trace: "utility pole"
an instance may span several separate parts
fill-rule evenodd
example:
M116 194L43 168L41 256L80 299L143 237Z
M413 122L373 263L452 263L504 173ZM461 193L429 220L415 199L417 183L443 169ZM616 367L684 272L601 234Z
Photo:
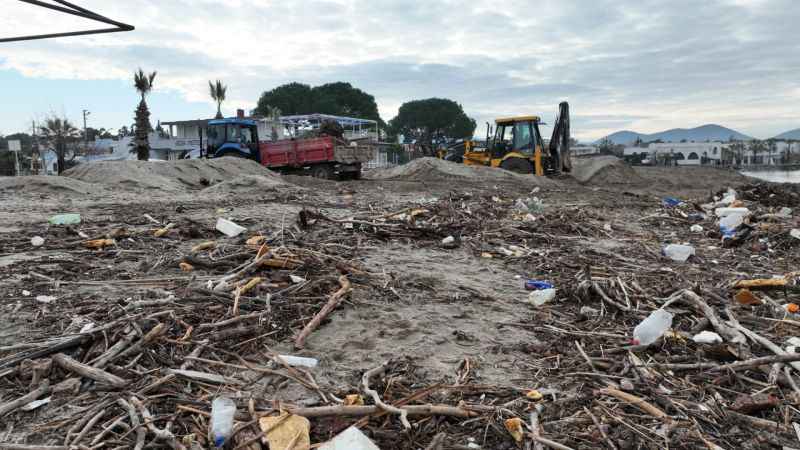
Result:
M84 151L85 153L88 149L88 143L87 122L87 116L91 114L91 112L85 109L83 111L84 133L84 141L85 145L84 147Z

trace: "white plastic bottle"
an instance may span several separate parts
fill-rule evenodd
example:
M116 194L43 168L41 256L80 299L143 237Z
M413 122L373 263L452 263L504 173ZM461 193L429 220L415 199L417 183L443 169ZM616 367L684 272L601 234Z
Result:
M215 446L219 448L223 447L232 434L234 417L236 412L236 405L230 398L224 397L217 397L212 401L211 422L211 428Z
M673 314L663 309L658 309L652 313L633 329L633 341L634 345L650 345L660 338L665 332L671 328L673 319Z
M693 246L687 245L669 244L671 245L666 246L663 251L664 255L673 260L679 262L686 262L690 256L695 255L695 250Z

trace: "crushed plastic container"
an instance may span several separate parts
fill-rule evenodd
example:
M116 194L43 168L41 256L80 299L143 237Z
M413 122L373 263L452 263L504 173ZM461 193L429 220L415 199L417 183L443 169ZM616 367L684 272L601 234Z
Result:
M790 236L796 239L800 239L800 229L792 229L790 232Z
M224 234L229 237L235 237L248 230L247 229L229 220L222 218L218 218L216 225L216 229Z
M525 289L533 291L534 290L554 289L554 285L548 282L544 281L530 280L525 280Z
M39 247L45 244L45 239L40 236L35 236L31 238L31 245L35 247Z
M676 207L684 203L680 200L676 198L670 197L666 197L662 200L662 204L666 207Z
M735 213L724 216L720 220L720 230L724 237L732 237L735 233L735 232L744 222L745 214Z
M703 227L700 225L699 225L695 224L697 225L693 225L690 227L690 231L693 233L698 234L703 232Z
M727 216L736 214L746 216L750 214L750 210L745 207L726 207L722 208L717 208L715 211L715 215L720 218L723 218Z
M663 254L674 261L679 262L686 262L691 256L695 255L695 248L689 245L671 244L663 248Z
M314 358L301 357L289 355L279 355L279 357L285 361L289 365L295 367L315 368L318 364L318 360Z
M234 417L236 412L236 405L230 398L224 397L217 397L212 401L211 422L211 431L215 447L219 448L223 447L232 434Z
M708 331L702 331L693 337L693 342L700 344L714 344L723 342L722 337L718 334L714 332Z
M542 306L547 303L555 299L556 293L556 289L551 288L549 289L536 290L530 293L527 301L535 306Z
M673 314L663 309L658 309L652 313L633 329L633 341L634 345L649 345L655 342L667 331L671 328L673 319Z
M319 447L319 450L381 450L357 428L352 426Z
M61 214L53 216L49 219L49 223L53 225L75 225L81 223L81 218L80 214Z

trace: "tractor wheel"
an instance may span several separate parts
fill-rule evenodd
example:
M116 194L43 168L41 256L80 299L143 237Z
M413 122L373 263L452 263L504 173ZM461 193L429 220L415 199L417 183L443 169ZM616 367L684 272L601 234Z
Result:
M513 157L503 161L500 165L500 168L517 173L522 174L529 174L534 173L534 168L530 161L522 158Z
M325 179L334 179L334 173L333 169L330 165L324 164L320 164L315 166L311 170L311 174L314 178Z

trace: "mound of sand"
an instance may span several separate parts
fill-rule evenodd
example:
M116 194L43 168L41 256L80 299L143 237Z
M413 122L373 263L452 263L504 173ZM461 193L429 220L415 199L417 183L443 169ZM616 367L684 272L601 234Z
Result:
M372 171L365 176L370 179L381 180L416 181L429 182L444 181L456 179L471 181L492 182L525 182L535 184L543 184L554 183L553 181L542 177L537 177L530 175L523 175L497 168L492 168L480 166L468 166L463 164L427 157L414 160L404 165Z
M577 180L582 183L597 185L624 184L638 184L644 181L633 169L633 168L614 156L598 156L600 157L580 158L574 158L571 175Z
M277 187L287 184L278 177L274 176L248 175L243 175L214 185L207 188L203 189L203 193L214 194L223 194L236 193L240 194L247 193L257 193L275 189Z
M112 189L133 190L143 190L156 189L161 191L176 192L206 188L220 183L233 181L244 176L260 177L265 178L260 183L272 186L284 183L279 176L253 161L240 158L228 157L208 160L199 159L172 161L104 161L81 164L64 172L68 177L90 183L97 183Z
M102 188L82 181L60 176L38 176L0 177L0 192L12 192L20 194L76 194L83 195L103 192Z

